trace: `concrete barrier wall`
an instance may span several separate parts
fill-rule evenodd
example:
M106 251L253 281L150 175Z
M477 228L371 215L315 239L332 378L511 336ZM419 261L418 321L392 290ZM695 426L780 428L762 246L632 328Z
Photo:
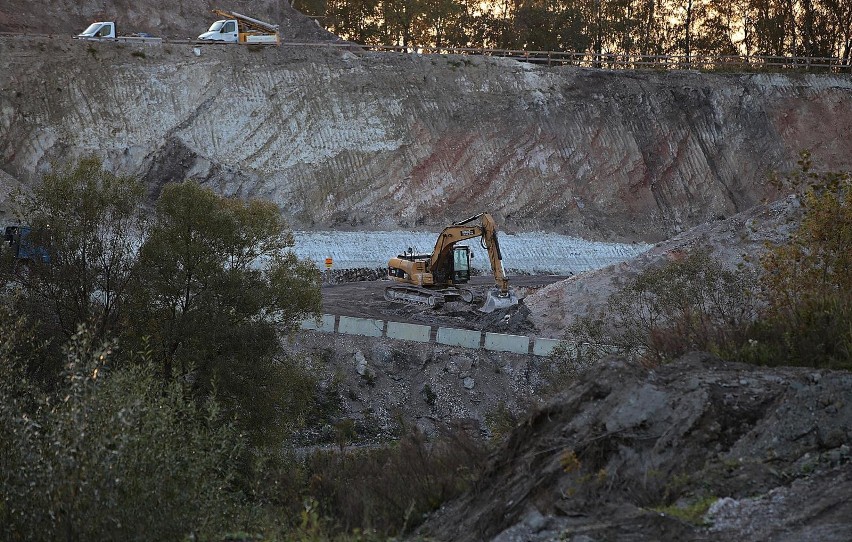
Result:
M323 315L318 325L317 320L306 320L302 322L301 329L312 330L334 333L335 329L336 315L324 314Z
M533 345L533 355L544 357L549 356L560 341L556 339L552 339L536 338Z
M422 342L430 342L431 336L431 327L429 326L388 321L387 324L386 336L389 338Z
M476 349L480 348L481 332L477 331L465 330L450 328L438 328L436 342L447 345Z
M413 341L426 343L431 342L431 326L396 322L386 322L382 320L323 314L320 321L306 320L302 322L301 329L315 331L375 337L386 337L392 339ZM560 341L554 339L532 338L521 336L486 332L483 339L483 333L478 331L441 327L437 329L436 342L444 345L475 349L483 348L487 350L526 354L530 353L530 341L532 341L532 355L544 357L548 356Z
M485 341L484 345L485 349L493 351L514 352L512 353L527 354L529 351L529 338L525 336L512 335L492 333L489 332L485 334Z
M346 334L359 335L373 337L381 337L384 333L384 321L375 319L364 319L344 316L340 316L338 326L338 333Z

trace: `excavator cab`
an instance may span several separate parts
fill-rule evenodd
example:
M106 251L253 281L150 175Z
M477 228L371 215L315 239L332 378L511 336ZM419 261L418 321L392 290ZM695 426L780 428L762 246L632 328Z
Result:
M453 250L453 278L452 280L454 284L463 284L469 282L471 274L470 269L470 260L472 257L472 253L469 247L464 245L456 245Z

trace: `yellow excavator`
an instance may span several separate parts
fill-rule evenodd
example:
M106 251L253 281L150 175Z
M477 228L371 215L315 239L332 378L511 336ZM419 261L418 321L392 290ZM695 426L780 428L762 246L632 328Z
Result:
M388 276L395 284L385 288L385 300L424 304L437 309L445 302L460 299L468 304L474 300L473 291L457 286L469 282L471 250L469 246L455 244L468 239L480 238L480 244L487 252L497 287L490 290L480 311L490 313L497 309L508 308L518 303L518 298L509 288L508 280L503 265L497 234L497 225L489 213L481 213L446 227L438 237L432 254L415 254L412 249L391 259L388 264Z

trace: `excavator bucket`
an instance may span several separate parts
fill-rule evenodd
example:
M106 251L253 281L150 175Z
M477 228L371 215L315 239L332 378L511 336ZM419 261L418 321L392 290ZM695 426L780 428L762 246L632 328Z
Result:
M507 294L502 294L497 287L488 291L484 305L478 309L484 313L491 313L496 310L509 308L518 304L518 297L510 290Z

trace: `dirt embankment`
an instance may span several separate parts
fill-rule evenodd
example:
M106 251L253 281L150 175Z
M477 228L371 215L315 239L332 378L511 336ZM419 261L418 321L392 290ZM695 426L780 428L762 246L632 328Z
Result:
M762 204L723 220L707 222L665 241L658 243L646 252L621 263L591 272L582 273L530 292L524 301L530 310L530 321L539 337L563 338L566 329L579 318L596 314L605 308L610 295L628 283L643 271L679 260L698 250L705 251L715 260L733 270L743 267L750 268L758 265L760 255L767 251L767 246L785 243L800 221L802 212L798 198L790 196L767 204Z

